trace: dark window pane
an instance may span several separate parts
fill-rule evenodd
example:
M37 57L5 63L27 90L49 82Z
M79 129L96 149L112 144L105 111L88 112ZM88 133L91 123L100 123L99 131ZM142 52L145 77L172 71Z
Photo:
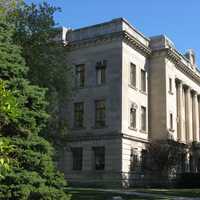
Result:
M141 90L145 92L146 92L146 72L143 70L141 70Z
M74 106L74 126L77 127L83 127L84 113L84 106L83 102L79 102L81 103L75 103Z
M83 152L82 148L78 147L79 148L72 148L72 152L73 164L73 168L71 169L76 170L82 170L82 152Z
M105 100L98 100L96 101L95 102L95 123L96 127L101 127L105 126L106 122L105 124L105 117L106 119L105 112L105 108L106 110L105 104Z
M96 75L97 85L100 85L105 83L106 79L106 62L105 60L102 62L98 62L96 65Z
M136 108L131 108L130 111L130 127L135 128L136 128Z
M174 114L170 113L170 129L173 129L173 115Z
M93 148L94 152L94 166L96 170L104 170L105 166L105 148L103 147L95 147Z
M84 87L85 79L85 65L83 64L79 65L77 65L76 68L76 87L80 88L78 87Z
M130 84L135 87L136 87L136 64L135 66L132 62L131 64L130 69Z
M172 92L172 80L173 79L169 78L169 91Z
M141 130L146 131L146 108L142 106L141 109Z

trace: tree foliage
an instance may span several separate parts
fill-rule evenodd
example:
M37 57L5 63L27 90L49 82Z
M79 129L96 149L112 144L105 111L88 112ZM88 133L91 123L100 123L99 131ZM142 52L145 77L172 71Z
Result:
M167 175L170 170L177 165L179 160L184 151L182 145L175 141L171 140L155 140L157 141L152 141L147 147L147 158L146 156L147 161L145 164L145 169L148 170L155 172L159 174L163 174L162 173Z
M0 17L0 81L6 82L6 86L2 84L1 89L0 120L0 156L2 158L1 164L5 166L5 160L8 165L1 172L0 185L0 199L4 200L14 199L18 200L33 199L69 199L69 196L65 194L66 181L56 169L52 158L53 156L53 149L49 143L43 138L39 134L44 127L49 115L46 112L47 102L45 98L46 89L41 88L35 85L31 85L27 79L28 67L26 67L25 62L21 54L21 50L12 40L15 29L12 25L5 20L5 17Z
M43 3L38 5L32 4L28 5L24 4L17 9L14 22L16 26L16 32L14 36L15 43L22 46L22 53L30 69L28 73L28 77L31 82L38 85L43 87L48 88L47 94L48 102L49 100L48 111L50 117L48 121L48 137L53 135L57 138L64 133L66 133L67 128L66 123L67 122L65 109L66 107L66 100L69 94L69 83L70 69L67 64L66 57L66 53L65 48L61 42L61 39L57 41L58 35L61 35L61 31L59 28L55 28L56 24L54 20L54 13L61 10L59 8L51 6L47 3Z

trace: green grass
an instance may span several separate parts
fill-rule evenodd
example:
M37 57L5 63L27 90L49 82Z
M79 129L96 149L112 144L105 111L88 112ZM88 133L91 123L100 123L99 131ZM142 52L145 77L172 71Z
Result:
M93 189L85 189L69 188L67 191L72 195L71 198L71 200L110 200L115 196L120 196L125 200L171 200L168 198L162 198L158 196L160 195L155 195L155 197L142 197L135 195L120 194L113 192L106 192Z

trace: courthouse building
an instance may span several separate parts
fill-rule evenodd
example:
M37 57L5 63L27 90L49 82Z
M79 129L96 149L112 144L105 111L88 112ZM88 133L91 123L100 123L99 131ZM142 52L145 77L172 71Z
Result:
M191 49L183 56L175 47L171 40L164 35L149 37L143 35L124 19L120 18L111 21L74 30L68 29L63 29L63 40L66 48L68 64L73 67L73 95L68 104L68 114L69 118L68 125L70 129L62 160L59 164L63 170L68 181L72 183L98 185L131 185L137 178L141 180L142 174L142 161L146 146L150 141L158 139L172 139L186 145L195 141L199 142L200 138L199 128L200 120L200 103L199 99L200 91L200 73L197 68L195 61L195 54ZM193 170L198 171L197 167L193 167Z

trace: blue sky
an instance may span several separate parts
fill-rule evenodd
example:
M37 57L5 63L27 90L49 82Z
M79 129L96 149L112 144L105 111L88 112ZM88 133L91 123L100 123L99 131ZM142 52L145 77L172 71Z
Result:
M126 18L129 22L146 36L149 36L163 34L167 35L174 43L178 50L183 53L189 48L195 49L198 64L200 65L200 0L126 0L45 0L50 4L61 7L62 12L55 15L56 20L60 26L64 26L72 28L76 28L86 26L111 20L111 19L121 17ZM42 3L42 0L26 0L27 3L33 2L36 3Z

